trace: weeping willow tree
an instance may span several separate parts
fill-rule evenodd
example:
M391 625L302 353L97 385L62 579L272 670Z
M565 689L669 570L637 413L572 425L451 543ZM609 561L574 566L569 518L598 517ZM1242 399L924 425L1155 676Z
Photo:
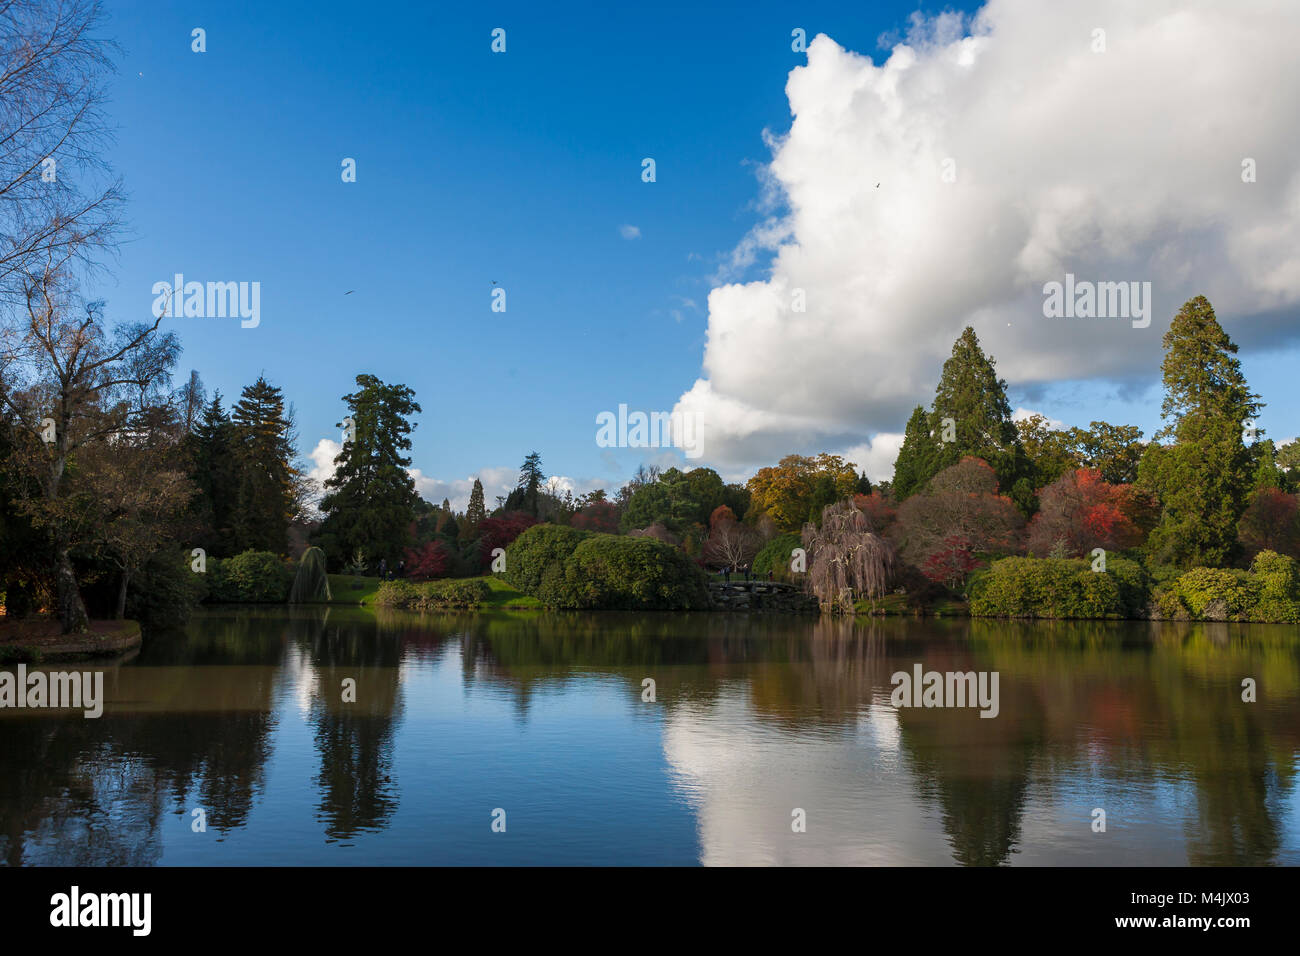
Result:
M810 522L803 526L802 543L810 558L806 584L822 606L839 611L852 612L854 595L873 598L885 593L894 564L894 550L892 545L875 532L868 516L848 500L824 507L820 528Z
M307 549L300 560L295 578L290 591L289 603L294 604L327 601L332 599L326 568L325 555L321 548L312 546Z

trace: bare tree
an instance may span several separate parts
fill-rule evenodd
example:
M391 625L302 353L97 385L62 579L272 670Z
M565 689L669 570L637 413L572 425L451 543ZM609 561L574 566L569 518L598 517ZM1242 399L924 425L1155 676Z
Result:
M206 395L201 378L197 370L191 370L189 380L178 389L174 397L178 407L183 435L194 434L203 416L206 405Z
M43 263L65 260L92 266L95 254L111 247L119 226L121 189L104 160L111 137L101 112L113 45L96 34L104 18L98 0L0 0L0 304L21 305L22 276L40 271Z
M811 558L806 583L822 605L845 611L851 610L853 593L869 597L882 595L888 585L894 562L894 550L891 544L875 532L867 515L850 502L846 501L826 506L823 511L821 528L810 522L803 527L802 541Z
M67 273L54 266L38 275L24 275L23 294L27 321L20 327L0 331L0 409L22 438L10 466L23 469L33 478L40 495L22 503L34 522L48 531L55 566L58 613L65 633L85 630L88 621L69 554L94 524L95 496L68 486L67 468L78 451L142 430L151 409L166 401L165 391L180 348L173 333L158 334L159 317L152 322L119 326L111 332L105 327L101 302L83 302L71 289Z
M716 517L711 523L712 527L703 549L705 560L712 565L737 568L751 561L763 543L758 530L738 522L729 508L721 505L715 513ZM725 512L719 516L716 512Z

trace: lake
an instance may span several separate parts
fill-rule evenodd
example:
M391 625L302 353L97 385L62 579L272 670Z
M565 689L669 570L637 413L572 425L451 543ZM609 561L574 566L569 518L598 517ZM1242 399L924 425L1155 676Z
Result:
M906 620L852 621L738 614L628 614L432 615L309 607L205 609L182 632L149 635L136 658L105 668L105 712L98 720L67 711L0 710L0 860L10 865L542 864L1197 865L1300 863L1300 629L1286 626ZM893 707L891 676L923 671L997 673L998 716L988 719L973 707ZM1241 700L1246 677L1256 682L1256 702ZM344 702L345 679L355 682L355 701Z

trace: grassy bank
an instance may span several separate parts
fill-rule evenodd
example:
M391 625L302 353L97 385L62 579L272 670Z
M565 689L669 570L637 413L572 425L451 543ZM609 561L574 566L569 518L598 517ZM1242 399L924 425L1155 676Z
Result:
M347 574L329 574L329 579L332 598L331 604L375 606L375 596L382 582L380 578L367 576L357 579ZM541 602L536 598L514 589L497 577L489 576L480 579L489 587L489 597L479 605L479 610L501 610L542 609ZM355 586L359 580L360 587Z

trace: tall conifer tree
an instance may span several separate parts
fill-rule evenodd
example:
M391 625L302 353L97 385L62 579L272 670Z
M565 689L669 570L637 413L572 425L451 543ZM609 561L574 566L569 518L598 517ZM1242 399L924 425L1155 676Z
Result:
M895 499L901 502L921 489L937 471L938 451L936 441L930 433L928 417L923 407L917 406L910 417L905 430L904 440L895 464L891 490Z
M238 470L232 526L232 550L236 552L250 549L284 553L287 547L288 527L295 513L297 471L293 467L292 419L286 411L281 391L260 376L255 383L244 388L231 416L234 460Z
M356 431L335 459L336 473L324 483L327 491L320 505L326 516L317 538L331 562L341 562L361 550L372 563L384 559L394 566L410 543L410 527L414 519L418 496L409 470L412 424L408 417L423 410L414 400L415 391L402 384L386 384L370 373L356 376L357 391L344 396Z
M1156 436L1159 441L1173 438L1173 445L1152 444L1144 456L1138 479L1161 496L1162 516L1147 546L1157 560L1181 566L1226 566L1238 556L1237 524L1245 509L1255 481L1256 462L1243 434L1263 407L1247 385L1236 355L1238 349L1218 322L1210 302L1199 295L1183 305L1163 338L1166 354L1161 368L1165 392L1161 415L1169 424Z

